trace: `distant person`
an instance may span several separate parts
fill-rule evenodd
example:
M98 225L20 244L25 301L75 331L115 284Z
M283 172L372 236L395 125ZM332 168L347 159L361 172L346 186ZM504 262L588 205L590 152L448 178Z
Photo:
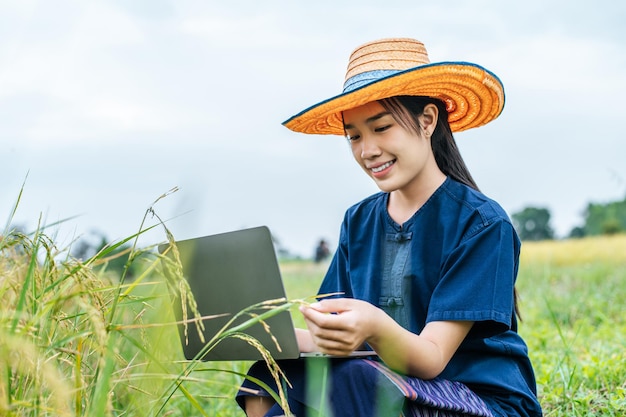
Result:
M314 258L316 263L319 263L325 260L330 254L330 250L327 243L324 239L321 239L318 244L315 251L315 258Z
M284 384L290 410L297 416L317 415L321 403L329 404L330 416L514 416L537 417L543 415L536 393L536 383L526 344L518 332L515 285L519 263L520 241L507 215L500 205L480 192L464 162L452 133L479 127L499 117L505 102L503 84L492 72L469 62L430 63L424 44L412 39L382 39L358 47L350 57L343 93L312 106L283 123L296 132L339 135L346 138L356 162L381 190L349 208L343 220L338 246L318 293L342 293L336 298L328 298L300 309L309 329L297 329L299 349L343 356L365 344L377 351L376 359L332 359L327 362L325 385L320 378L307 378L307 360L280 361L279 365L291 385ZM249 416L276 416L285 414L264 388L246 379L236 399ZM248 374L277 391L276 384L264 362L255 363ZM486 146L476 141L468 146Z

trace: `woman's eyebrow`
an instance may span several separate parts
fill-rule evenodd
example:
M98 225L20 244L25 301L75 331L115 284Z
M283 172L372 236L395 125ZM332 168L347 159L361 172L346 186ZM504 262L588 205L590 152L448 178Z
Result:
M390 112L386 111L384 111L377 114L366 119L364 123L369 124L378 120L381 118L390 114ZM346 129L354 128L355 127L351 124L345 124L344 127Z

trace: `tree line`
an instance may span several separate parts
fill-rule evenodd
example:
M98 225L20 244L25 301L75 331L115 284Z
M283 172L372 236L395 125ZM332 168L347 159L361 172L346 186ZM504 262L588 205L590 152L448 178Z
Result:
M623 200L606 203L588 203L583 213L583 224L573 227L567 236L570 238L579 238L587 236L608 235L626 232L626 196ZM550 223L551 219L551 213L547 208L541 207L527 207L511 215L513 224L521 240L537 241L540 240L550 240L555 238L554 231Z

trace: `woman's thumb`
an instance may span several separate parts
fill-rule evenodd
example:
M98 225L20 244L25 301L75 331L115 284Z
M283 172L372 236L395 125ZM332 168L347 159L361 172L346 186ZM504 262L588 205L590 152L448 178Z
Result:
M349 299L343 298L334 298L330 299L325 299L320 301L316 303L311 304L310 307L320 312L327 313L339 313L348 310Z

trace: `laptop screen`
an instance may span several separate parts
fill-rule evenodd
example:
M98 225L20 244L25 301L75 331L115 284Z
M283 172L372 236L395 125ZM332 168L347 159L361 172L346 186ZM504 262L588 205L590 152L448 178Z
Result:
M210 341L235 314L248 307L261 302L285 297L285 292L270 231L266 226L252 228L175 242L181 259L183 277L188 283L201 317L226 314L225 316L203 320L205 342ZM178 325L184 354L187 359L218 360L258 360L263 358L258 350L244 340L233 338L226 338L201 357L197 356L205 346L194 324L187 324L188 337L184 333L184 325ZM299 356L292 319L289 312L284 311L266 321L271 334L259 323L244 331L266 347L275 359L291 359ZM178 286L170 285L175 315L178 321L183 320L183 314L180 294L175 290ZM173 259L169 244L163 244L158 247L160 253ZM175 283L177 278L172 275L172 268L163 267L167 280ZM233 326L250 319L250 314L236 320ZM259 315L268 310L257 310ZM276 347L276 340L282 350Z

